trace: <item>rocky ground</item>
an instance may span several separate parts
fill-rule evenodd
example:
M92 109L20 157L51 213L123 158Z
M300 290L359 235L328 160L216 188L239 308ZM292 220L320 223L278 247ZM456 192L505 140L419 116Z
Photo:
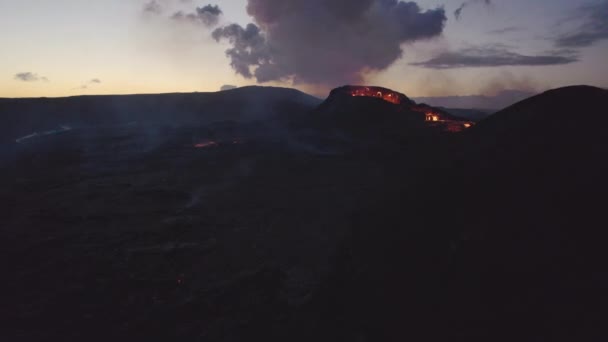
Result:
M2 310L11 340L52 340L58 338L97 338L135 336L200 337L206 340L225 340L246 336L248 330L277 324L308 303L335 265L336 256L357 210L367 205L383 182L387 166L361 152L324 153L318 148L305 148L278 138L261 139L258 130L210 127L166 128L132 126L74 130L57 135L40 137L14 146L11 163L5 163L1 171L3 212L2 245L3 269L10 275L2 282L3 292L10 295ZM196 143L209 140L218 142L202 148L195 148Z
M570 87L542 94L493 115L464 133L449 133L400 116L383 100L347 97L308 115L283 117L274 121L201 125L151 125L131 124L81 127L1 145L0 189L1 213L0 265L4 273L0 291L6 298L0 308L4 341L108 340L267 341L587 341L604 340L608 304L603 197L606 192L606 117L600 109L606 107L606 90L588 87ZM575 119L580 115L591 118L589 122Z

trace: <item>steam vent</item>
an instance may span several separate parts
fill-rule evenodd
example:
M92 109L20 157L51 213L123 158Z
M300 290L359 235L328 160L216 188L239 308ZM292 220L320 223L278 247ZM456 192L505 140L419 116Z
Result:
M347 96L358 97L368 97L380 99L392 104L404 115L416 115L429 126L436 127L449 132L459 132L464 130L473 126L474 122L468 121L464 119L456 117L444 111L425 104L417 104L405 95L383 87L367 86L354 86L350 85L334 89L330 94L330 98Z

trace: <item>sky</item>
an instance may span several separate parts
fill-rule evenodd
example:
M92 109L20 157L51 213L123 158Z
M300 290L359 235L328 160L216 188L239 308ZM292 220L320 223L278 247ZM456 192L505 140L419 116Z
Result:
M219 91L222 86L264 85L294 87L322 97L332 88L349 83L362 83L387 87L414 97L482 94L492 95L507 89L538 91L574 84L608 87L608 0L420 0L406 3L395 0L118 0L0 0L0 97L56 97L89 94L118 94Z

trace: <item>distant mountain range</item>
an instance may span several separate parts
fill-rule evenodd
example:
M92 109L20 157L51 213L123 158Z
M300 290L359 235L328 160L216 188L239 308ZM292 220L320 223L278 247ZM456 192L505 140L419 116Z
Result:
M477 109L495 111L502 109L530 97L535 95L535 93L526 91L514 90L505 90L493 96L478 95L464 96L425 97L414 98L415 101L421 103L426 103L433 106L460 109Z

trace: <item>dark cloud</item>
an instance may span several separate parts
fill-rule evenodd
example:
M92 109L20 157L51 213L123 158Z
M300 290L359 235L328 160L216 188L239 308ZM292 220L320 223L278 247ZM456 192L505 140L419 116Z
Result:
M218 41L223 38L227 39L234 46L227 50L226 55L231 59L231 65L237 73L247 78L253 78L251 70L251 66L259 66L256 70L256 77L259 82L269 81L275 79L279 79L284 75L276 75L272 78L269 74L269 71L273 71L272 58L272 54L265 38L260 32L259 27L253 24L249 24L244 28L237 24L233 24L215 30L211 36Z
M230 90L238 88L237 86L233 85L223 85L220 89L220 91L223 91Z
M499 35L501 35L515 32L519 32L524 30L523 28L514 26L509 26L511 27L507 27L499 29L488 31L488 34Z
M406 2L394 0L248 0L247 12L254 18L256 24L249 24L245 28L235 24L220 28L212 33L216 40L228 40L232 46L226 53L237 73L247 78L254 78L259 82L291 80L296 84L307 84L332 86L349 83L360 83L364 73L386 69L403 55L402 44L435 37L442 33L446 19L443 8L424 11L414 2Z
M46 77L40 76L38 74L30 72L20 72L22 73L17 73L14 77L15 80L26 82L36 82L38 81L47 82L49 81Z
M158 1L154 0L153 0L144 4L143 8L143 12L145 13L154 14L161 14L163 9L161 5Z
M95 78L93 79L92 79L88 82L91 83L98 84L102 83L100 79Z
M463 10L467 7L474 4L480 3L484 3L485 5L489 5L491 4L491 0L470 0L462 3L460 7L454 11L454 15L457 20L461 18Z
M608 39L608 1L604 0L597 3L585 5L578 9L577 13L577 17L580 21L580 25L575 29L558 37L555 41L556 46L563 48L577 48L590 46L599 41Z
M416 63L412 63L412 65L433 69L444 69L461 68L484 67L519 66L535 66L558 65L569 64L578 61L578 56L572 51L556 51L543 55L524 55L510 51L505 46L488 46L486 47L474 47L452 52L446 52L439 55L426 61Z
M194 13L186 13L179 11L173 14L172 19L180 21L186 21L194 23L201 23L204 25L209 27L217 25L219 21L219 18L222 14L222 10L216 5L207 5L203 7L198 7Z

